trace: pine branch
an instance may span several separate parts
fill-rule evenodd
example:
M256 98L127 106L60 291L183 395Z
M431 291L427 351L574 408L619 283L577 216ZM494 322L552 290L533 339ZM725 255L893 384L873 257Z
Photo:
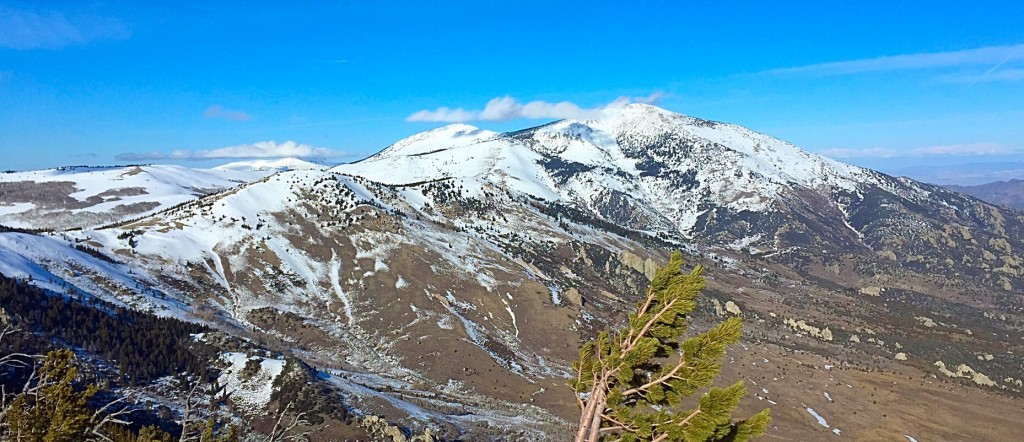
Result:
M640 386L623 391L622 395L625 397L633 395L647 390L656 385L664 383L674 378L679 379L676 375L680 370L686 366L685 357L681 352L679 363L669 372L657 379L651 381Z
M644 303L638 310L635 317L638 320L646 314L648 309L654 301L654 297L653 288L648 287L646 294ZM629 324L629 333L626 338L622 342L623 344L631 340L633 332L635 328L633 324Z
M679 425L680 427L684 427L691 420L701 413L701 409L699 405L698 406L690 415L689 415L681 421L680 421Z
M615 424L615 427L605 427L599 430L603 432L610 431L620 429L628 431L632 433L638 433L640 429L621 421L610 415L601 413L601 417Z
M676 299L673 299L669 302L665 304L659 312L652 317L647 322L637 335L628 343L630 344L623 349L623 354L628 353L634 349L641 339L649 332L650 328L660 320L663 315L674 305Z

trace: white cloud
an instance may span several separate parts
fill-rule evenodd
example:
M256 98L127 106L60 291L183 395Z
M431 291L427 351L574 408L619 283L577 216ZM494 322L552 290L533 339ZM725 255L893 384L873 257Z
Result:
M251 119L251 116L247 113L243 111L226 109L220 104L211 106L204 111L204 117L211 119L224 119L232 121L247 121Z
M97 40L120 40L128 37L131 33L122 22L114 18L102 17L91 14L65 14L57 12L44 12L22 11L0 6L0 47L18 50L47 49L57 49L73 45L85 44Z
M291 141L287 141L280 143L273 141L263 141L254 143L207 150L176 150L168 153L166 152L124 153L117 155L117 160L134 161L226 159L233 158L283 158L287 157L306 158L333 158L346 156L346 153L326 148L316 147Z
M458 108L441 107L435 110L421 110L407 117L405 121L414 122L448 122L489 121L504 121L518 119L592 119L599 118L604 110L617 109L632 103L642 103L655 104L664 94L660 92L656 92L646 97L620 97L607 105L593 108L582 108L574 103L567 101L554 103L540 100L522 103L510 96L499 97L489 100L482 110L469 110Z
M1022 153L1020 149L1015 149L995 143L969 143L967 144L959 144L928 146L904 150L877 147L869 148L828 148L815 151L818 154L837 159L889 158L912 158L948 156L985 156L1012 155Z
M795 67L775 69L763 72L765 74L802 74L827 76L886 71L992 65L998 66L1011 61L1024 60L1024 44L984 47L966 50L941 52L909 54L815 64Z

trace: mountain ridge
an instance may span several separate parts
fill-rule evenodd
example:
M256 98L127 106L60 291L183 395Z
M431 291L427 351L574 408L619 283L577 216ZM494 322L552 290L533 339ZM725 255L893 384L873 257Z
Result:
M1024 180L1016 179L1001 181L996 181L984 184L969 186L948 185L944 187L996 204L1020 210L1024 210Z
M109 167L65 167L35 171L15 172L0 174L0 224L16 227L59 230L97 226L154 213L162 209L205 195L216 193L269 175L271 170L248 170L195 169L174 165L133 165Z
M1006 413L989 416L968 410L951 418L939 411L991 399L990 392L1024 397L1017 379L1024 349L1014 337L1021 336L1024 217L955 192L833 162L762 134L637 105L603 120L561 121L509 133L485 132L467 125L446 126L409 137L360 162L321 169L283 171L117 225L42 235L0 232L0 269L56 292L71 287L121 306L199 321L223 332L252 338L271 350L308 363L351 407L412 429L437 424L468 440L515 433L525 440L559 440L576 410L564 378L582 340L620 323L648 284L652 270L674 249L683 249L690 263L708 268L707 290L693 319L698 328L726 315L743 315L748 326L745 342L731 352L726 374L764 389L749 400L771 401L777 411L776 430L801 438L831 437L830 429L817 427L804 408L812 406L847 434L869 434L886 413L902 428L935 426L1018 417L1020 403L1007 398ZM883 397L861 394L870 385L894 389L901 394L935 397L935 413L904 412ZM959 433L933 433L938 438L992 437L987 426L969 425ZM811 389L828 392L844 403L837 405L827 395L805 396ZM237 361L243 357L228 348L221 359ZM846 404L864 413L843 413Z

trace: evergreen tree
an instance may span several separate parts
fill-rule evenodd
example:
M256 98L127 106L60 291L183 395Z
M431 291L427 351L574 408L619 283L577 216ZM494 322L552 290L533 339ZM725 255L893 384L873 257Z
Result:
M81 389L75 389L73 384L77 376L74 354L65 348L48 352L38 373L39 379L37 384L17 395L6 410L6 436L21 440L47 442L72 441L92 439L97 435L92 432L99 429L97 415L89 408L88 403L93 396L100 391L99 387L90 384Z
M595 442L604 437L621 441L745 441L764 433L770 421L768 408L743 421L733 422L731 415L746 392L742 380L726 388L711 387L692 407L684 407L684 400L712 383L719 373L726 346L738 342L742 325L739 318L731 318L694 337L682 340L688 325L687 315L696 307L696 299L704 285L701 266L686 274L682 270L682 255L676 251L671 257L667 265L658 270L636 312L630 314L626 325L616 332L603 332L581 349L580 358L573 365L576 376L570 383L581 409L581 414L576 442Z

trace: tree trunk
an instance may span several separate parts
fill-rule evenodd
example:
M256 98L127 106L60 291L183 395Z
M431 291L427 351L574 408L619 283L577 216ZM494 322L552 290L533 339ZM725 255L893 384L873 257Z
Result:
M600 434L601 415L607 399L603 384L596 382L591 391L587 401L586 406L581 415L579 429L574 442L598 442Z

